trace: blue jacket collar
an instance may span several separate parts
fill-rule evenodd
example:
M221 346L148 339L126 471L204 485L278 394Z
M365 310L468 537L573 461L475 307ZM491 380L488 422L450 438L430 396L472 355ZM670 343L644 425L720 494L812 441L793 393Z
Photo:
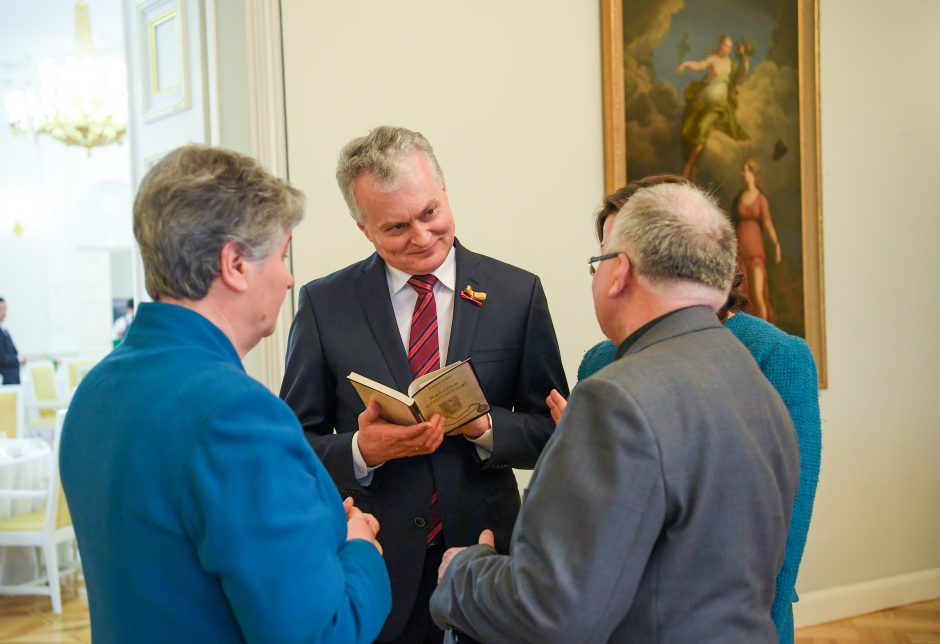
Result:
M241 361L232 343L222 331L205 317L195 311L178 305L158 302L145 302L140 304L136 315L121 346L127 345L128 348L139 347L150 344L155 340L176 345L181 349L198 348L210 351L221 358L236 364L243 368Z

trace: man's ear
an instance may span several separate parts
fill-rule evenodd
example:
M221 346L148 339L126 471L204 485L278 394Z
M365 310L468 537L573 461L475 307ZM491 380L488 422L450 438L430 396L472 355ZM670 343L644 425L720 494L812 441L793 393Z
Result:
M357 222L357 226L359 229L370 242L372 242L372 238L366 228L362 223Z
M220 272L219 277L225 286L238 293L246 292L248 286L247 282L248 260L243 254L243 247L239 242L231 241L224 245L220 251Z
M624 294L630 284L635 278L635 272L631 262L626 253L620 253L616 259L616 265L610 275L610 279L608 287L608 294L611 298L615 298Z

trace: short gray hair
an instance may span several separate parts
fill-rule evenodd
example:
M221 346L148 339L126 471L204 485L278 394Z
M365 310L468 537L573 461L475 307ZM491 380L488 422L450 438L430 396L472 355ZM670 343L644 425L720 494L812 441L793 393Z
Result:
M674 183L664 183L636 191L626 203L613 224L609 250L621 249L626 252L638 273L655 282L689 281L717 289L727 295L735 273L737 244L734 232L730 222L713 197L694 186Z
M363 220L354 189L354 181L362 172L369 172L388 185L393 187L410 169L403 157L415 152L421 152L427 157L433 168L440 184L444 186L444 176L430 143L420 132L412 131L402 127L388 126L379 126L371 131L365 136L355 138L345 145L339 155L336 176L338 184L349 209L350 214L357 223L362 224Z
M284 181L270 174L254 159L229 150L199 145L187 145L170 152L150 170L141 183L134 203L133 222L134 234L141 250L147 291L156 300L166 297L199 301L204 298L220 271L220 250L228 242L238 242L249 261L263 260L276 250L285 232L292 230L303 218L304 194Z

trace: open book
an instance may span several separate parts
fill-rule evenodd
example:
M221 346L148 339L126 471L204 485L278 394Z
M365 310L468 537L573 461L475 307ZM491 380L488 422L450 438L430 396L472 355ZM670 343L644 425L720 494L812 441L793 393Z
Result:
M444 419L445 433L449 433L489 412L490 407L482 390L469 357L424 375L415 380L409 385L407 395L352 371L347 377L365 404L375 399L380 406L382 418L389 422L402 425L409 425L425 421L438 412Z

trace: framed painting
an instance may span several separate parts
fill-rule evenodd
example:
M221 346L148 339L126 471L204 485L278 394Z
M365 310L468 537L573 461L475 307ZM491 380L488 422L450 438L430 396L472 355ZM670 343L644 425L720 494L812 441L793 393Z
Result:
M666 172L683 175L713 192L733 222L738 236L739 270L744 274L749 313L771 321L786 332L806 338L816 358L822 387L827 384L823 280L818 93L818 0L601 0L606 191L612 192L632 178Z

